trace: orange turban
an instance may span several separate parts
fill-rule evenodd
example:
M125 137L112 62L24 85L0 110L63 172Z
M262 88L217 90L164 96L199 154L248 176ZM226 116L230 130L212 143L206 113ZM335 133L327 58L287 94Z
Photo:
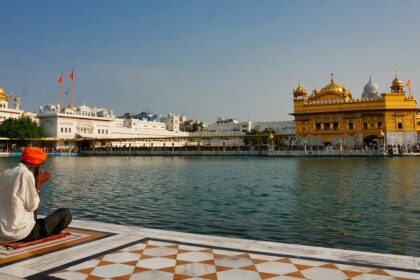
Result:
M23 152L21 158L22 161L25 162L33 164L40 164L44 162L47 158L47 154L41 149L36 147L27 147Z

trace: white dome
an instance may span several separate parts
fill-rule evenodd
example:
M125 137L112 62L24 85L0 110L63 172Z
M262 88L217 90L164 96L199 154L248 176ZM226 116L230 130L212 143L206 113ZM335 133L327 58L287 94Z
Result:
M365 85L363 90L362 97L364 99L372 98L376 98L379 97L379 86L372 82L372 80L370 76L369 82Z
M92 109L84 104L78 107L80 108L77 109L82 110L90 110Z

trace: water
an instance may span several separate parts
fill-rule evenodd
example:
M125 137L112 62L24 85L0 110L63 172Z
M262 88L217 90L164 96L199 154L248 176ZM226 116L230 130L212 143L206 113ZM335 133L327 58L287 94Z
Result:
M285 158L157 157L51 157L44 168L53 170L54 179L43 187L40 214L46 214L59 207L70 207L76 218L170 230L290 243L398 254L420 256L420 157L390 158ZM18 162L18 158L0 158L0 170L13 166Z

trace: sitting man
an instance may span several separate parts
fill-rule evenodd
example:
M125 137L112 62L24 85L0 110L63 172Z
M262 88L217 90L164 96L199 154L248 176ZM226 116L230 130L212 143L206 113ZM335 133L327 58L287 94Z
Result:
M50 236L59 233L69 225L72 219L71 212L67 209L59 209L43 219L36 219L35 212L39 206L41 185L52 178L51 171L46 171L38 172L38 169L47 158L47 154L40 148L31 147L25 149L22 154L21 161L15 168L11 169L5 170L0 187L0 241L16 241L23 242L32 241Z

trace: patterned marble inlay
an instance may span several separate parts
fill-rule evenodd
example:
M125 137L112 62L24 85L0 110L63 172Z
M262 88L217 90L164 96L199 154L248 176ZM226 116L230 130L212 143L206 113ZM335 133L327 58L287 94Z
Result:
M104 278L111 279L175 279L179 280L190 279L253 280L260 279L283 280L313 279L325 280L330 279L339 280L351 279L356 280L379 279L420 279L420 274L372 267L360 266L353 264L337 264L327 261L302 259L259 253L238 251L226 249L216 249L206 246L196 246L145 239L134 244L87 259L72 263L63 268L47 272L42 275L38 275L36 279L46 279L53 277L60 279L100 279Z

